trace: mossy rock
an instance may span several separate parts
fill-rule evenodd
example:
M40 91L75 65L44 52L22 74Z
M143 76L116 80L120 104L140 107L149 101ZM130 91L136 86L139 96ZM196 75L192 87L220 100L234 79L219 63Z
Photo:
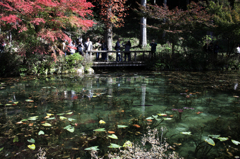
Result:
M94 72L94 70L90 67L91 68L86 68L85 71L86 73L93 74Z

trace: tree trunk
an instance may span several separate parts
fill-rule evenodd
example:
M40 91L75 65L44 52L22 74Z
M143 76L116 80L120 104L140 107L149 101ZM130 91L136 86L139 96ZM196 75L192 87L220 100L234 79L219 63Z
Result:
M112 45L113 47L112 42L112 25L110 25L106 30L106 40L109 52L110 51L112 51Z
M147 27L146 29L147 22L147 18L145 17L141 17L140 24L141 25L140 30L140 46L142 47L146 47L147 43ZM147 2L146 0L141 0L141 5L146 6Z

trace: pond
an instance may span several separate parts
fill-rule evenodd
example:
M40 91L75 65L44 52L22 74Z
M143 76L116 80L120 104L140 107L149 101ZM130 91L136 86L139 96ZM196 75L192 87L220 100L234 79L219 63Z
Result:
M176 151L183 158L239 158L240 152L237 148L240 140L239 112L240 104L238 82L239 72L182 72L118 73L112 73L102 72L101 74L87 75L76 75L32 76L1 79L0 94L0 158L36 158L40 155L50 158L91 158L88 150L98 145L98 156L119 152L118 147L123 146L126 141L130 141L134 143L140 143L144 134L148 134L148 130L157 128L157 137L161 143L167 142L170 146L168 152Z

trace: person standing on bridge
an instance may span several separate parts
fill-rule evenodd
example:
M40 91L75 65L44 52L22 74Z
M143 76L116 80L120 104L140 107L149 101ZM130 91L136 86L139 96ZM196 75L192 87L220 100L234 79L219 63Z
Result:
M103 39L101 43L101 50L108 50L107 44L104 39ZM103 51L102 56L102 60L105 62L107 62L107 53L104 53Z
M87 40L84 45L86 53L87 55L87 52L90 56L90 52L87 51L92 51L93 46L92 42L91 42L89 37L88 36Z
M157 43L156 44L155 40L154 38L150 44L151 48L151 53L153 58L154 57L156 56L155 53L156 53L156 49Z
M131 61L131 55L130 51L131 47L131 43L130 40L124 45L122 46L125 46L125 62L126 60L126 56L128 56L128 61Z
M120 38L118 38L118 41L116 43L115 50L117 51L116 54L116 60L117 62L121 62L121 57L120 48L121 50L120 42Z

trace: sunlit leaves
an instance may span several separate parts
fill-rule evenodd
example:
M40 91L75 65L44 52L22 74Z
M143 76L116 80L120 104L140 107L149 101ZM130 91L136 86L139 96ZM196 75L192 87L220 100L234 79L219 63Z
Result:
M42 124L42 126L48 127L53 126L49 123L46 123Z
M36 147L35 144L31 144L33 145L28 145L28 148L32 149L30 150L35 150Z
M215 146L215 142L210 138L205 138L204 141L213 146Z
M181 132L181 134L188 135L192 135L191 132Z
M28 120L37 120L38 116L32 116L34 117L29 117Z
M118 139L118 137L114 134L110 135L108 135L109 138L114 139Z
M98 149L99 151L98 146L94 146L86 148L83 150L93 151L97 151Z
M35 141L32 137L30 140L26 140L31 143L35 143Z
M1 149L0 147L0 153L4 148L3 146Z
M117 125L118 128L125 128L129 126L126 125Z
M38 133L38 135L44 135L45 134L44 131L40 130Z
M105 131L105 128L97 128L99 129L95 129L92 131L103 132Z
M232 141L231 139L232 143L236 144L234 145L239 145L240 143L240 142L232 139Z
M13 140L14 143L19 141L19 140L18 136L15 136Z
M123 147L117 144L111 143L110 143L110 146L107 147L112 148L120 148Z
M63 128L70 132L72 132L70 133L74 132L75 128L71 125L69 125Z

